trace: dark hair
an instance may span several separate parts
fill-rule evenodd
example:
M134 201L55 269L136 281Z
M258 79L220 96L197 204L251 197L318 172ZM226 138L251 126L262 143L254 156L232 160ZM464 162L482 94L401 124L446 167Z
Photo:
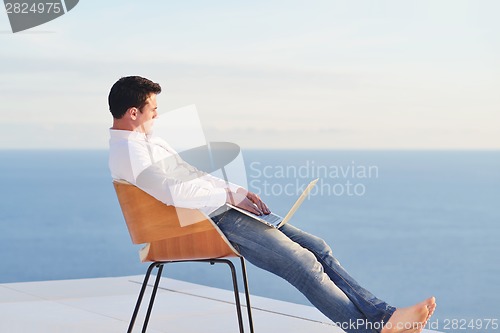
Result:
M144 107L148 98L152 94L158 94L162 91L160 85L140 76L129 76L120 78L111 88L108 98L109 109L114 118L118 119L122 118L128 109L132 107L136 107L140 110Z

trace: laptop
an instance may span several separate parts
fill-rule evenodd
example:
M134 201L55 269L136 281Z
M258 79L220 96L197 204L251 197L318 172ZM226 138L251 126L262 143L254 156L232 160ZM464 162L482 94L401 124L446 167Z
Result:
M276 214L272 213L265 215L260 216L235 206L228 203L226 205L244 214L253 218L258 221L267 225L274 228L279 228L288 222L298 209L310 192L317 182L319 178L317 178L309 183L287 214L284 218Z

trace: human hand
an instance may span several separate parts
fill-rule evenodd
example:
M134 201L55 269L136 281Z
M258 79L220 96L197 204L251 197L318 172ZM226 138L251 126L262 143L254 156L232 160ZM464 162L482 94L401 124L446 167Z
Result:
M262 215L262 211L244 194L240 192L232 192L228 190L227 189L227 193L226 202L250 212L257 215Z
M262 213L267 215L271 213L270 209L268 207L257 194L254 193L249 191L246 191L246 197L253 203L257 206Z

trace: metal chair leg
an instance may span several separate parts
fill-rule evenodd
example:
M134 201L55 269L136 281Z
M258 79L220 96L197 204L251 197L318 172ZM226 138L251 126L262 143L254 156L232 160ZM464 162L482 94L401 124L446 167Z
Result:
M157 265L158 269L156 278L155 282L150 299L149 305L143 325L142 333L145 333L147 328L154 302L158 288L164 264L162 263L161 263Z
M133 328L138 314L149 279L153 269L157 266L158 270L149 303L147 312L143 324L142 333L145 333L148 325L157 291L159 286L164 265L168 263L176 263L174 262L168 261L166 262L154 262L149 266L144 279L129 326L127 332L128 333L132 333ZM224 263L228 265L231 271L238 321L240 333L244 333L243 322L237 279L236 270L234 265L231 260L225 259L207 259L205 260L195 260L175 261L178 262L208 262L212 264L217 263ZM240 256L245 293L250 331L252 333L254 332L249 293L245 262L243 257Z
M152 263L148 268L138 297L130 323L128 328L127 333L132 333L133 327L135 323L144 294L152 271L157 264L156 263Z
M228 265L231 271L232 278L233 284L233 289L235 298L235 302L236 308L239 327L240 333L244 333L243 322L241 307L241 304L239 294L239 290L238 288L236 270L234 265L231 260L225 259L213 259L213 263L214 262L224 263Z
M242 273L244 286L246 302L248 318L250 330L251 333L254 333L253 320L250 301L250 296L247 277L246 269L246 265L244 257L240 257Z

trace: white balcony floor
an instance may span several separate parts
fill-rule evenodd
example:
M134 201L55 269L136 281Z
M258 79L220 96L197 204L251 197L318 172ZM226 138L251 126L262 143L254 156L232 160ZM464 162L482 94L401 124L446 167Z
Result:
M123 277L0 284L0 332L19 333L33 332L40 333L75 333L126 332L143 277L138 276ZM166 278L162 278L148 329L150 333L169 332L204 332L211 333L238 332L238 327L232 291L218 289ZM285 302L251 295L255 333L274 333L278 332L297 333L311 332L320 333L342 333L342 330L330 323L328 319L313 307ZM140 332L143 315L148 304L143 304L134 332ZM245 332L249 331L245 315ZM145 297L149 295L149 287ZM247 309L243 309L244 316ZM241 299L244 304L243 294Z

